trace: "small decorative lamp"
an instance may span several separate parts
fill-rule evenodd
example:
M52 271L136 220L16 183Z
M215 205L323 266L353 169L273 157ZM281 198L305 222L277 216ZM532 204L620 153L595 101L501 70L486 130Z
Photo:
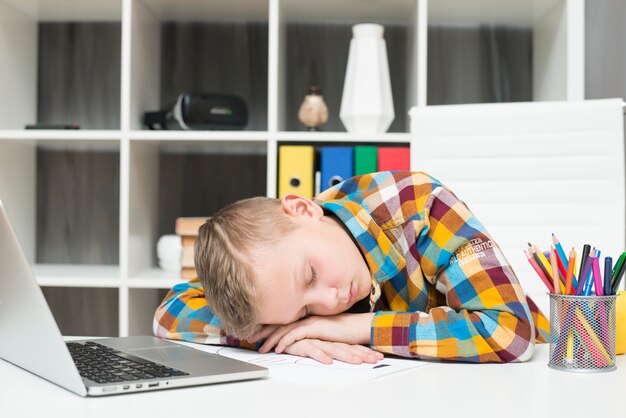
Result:
M308 93L305 97L299 109L298 116L299 120L307 127L309 131L318 131L320 126L327 122L328 118L328 109L321 93L321 89L317 86L310 86Z
M366 23L352 26L353 37L350 43L349 54L345 78L340 113L340 118L348 132L355 133L370 134L383 133L387 131L395 116L393 104L386 46L383 36L384 27L378 24Z

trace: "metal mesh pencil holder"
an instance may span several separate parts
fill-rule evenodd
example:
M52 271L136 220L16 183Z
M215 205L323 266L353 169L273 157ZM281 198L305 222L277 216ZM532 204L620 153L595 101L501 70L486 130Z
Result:
M616 316L616 295L604 296L570 296L555 294L550 294L550 349L548 366L555 369L576 372L602 372L615 370Z

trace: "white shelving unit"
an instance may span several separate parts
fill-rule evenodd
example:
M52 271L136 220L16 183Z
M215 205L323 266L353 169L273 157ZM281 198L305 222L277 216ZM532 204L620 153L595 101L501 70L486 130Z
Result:
M398 118L408 118L406 112L413 106L428 106L427 38L429 25L474 26L482 24L509 24L530 27L533 32L533 100L576 100L584 98L584 0L385 0L364 2L356 0L204 0L0 0L0 134L0 194L30 260L35 260L37 239L36 222L36 198L37 148L43 146L64 149L107 149L119 152L119 266L79 265L36 265L34 269L41 286L72 288L116 288L119 296L119 335L150 333L152 312L163 289L168 289L180 280L159 270L154 263L158 217L159 155L164 152L250 153L267 156L266 194L276 196L278 145L283 142L326 144L337 143L387 143L412 145L407 123L407 131L373 136L352 135L345 132L286 132L286 96L301 93L286 91L291 68L286 55L286 28L293 23L352 25L363 21L406 26L408 35L405 78L401 80L407 91L404 112L396 112ZM203 131L185 132L144 130L141 125L142 112L159 108L162 24L170 21L216 23L260 22L267 25L268 41L267 72L267 129L262 131ZM43 22L67 22L119 22L121 26L120 127L110 130L46 131L21 130L37 118L38 25Z

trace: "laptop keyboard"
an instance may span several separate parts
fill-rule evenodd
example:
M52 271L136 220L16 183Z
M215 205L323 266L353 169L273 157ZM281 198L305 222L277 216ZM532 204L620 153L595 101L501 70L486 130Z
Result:
M176 376L183 376L189 373L122 352L95 342L90 341L85 343L67 342L67 346L81 376L97 383L111 383Z

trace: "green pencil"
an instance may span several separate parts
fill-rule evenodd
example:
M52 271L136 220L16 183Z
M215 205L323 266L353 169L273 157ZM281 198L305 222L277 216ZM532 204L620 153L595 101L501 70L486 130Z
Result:
M612 278L612 282L611 286L612 294L616 294L620 284L622 278L626 269L625 261L626 257L626 252L623 252L620 256L617 262L613 271Z

